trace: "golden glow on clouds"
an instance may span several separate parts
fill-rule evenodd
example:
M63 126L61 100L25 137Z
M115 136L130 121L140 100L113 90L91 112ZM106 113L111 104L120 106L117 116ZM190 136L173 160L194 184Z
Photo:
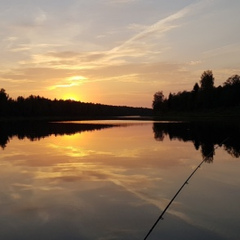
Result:
M80 85L84 83L85 80L87 80L87 78L82 76L76 76L78 75L74 76L68 77L63 80L61 84L54 85L50 87L48 87L48 89L53 91L57 89L67 89L61 94L60 98L66 100L82 101L81 97L81 93L78 91L77 93L75 87Z
M66 82L66 84L62 84L56 85L49 87L49 90L53 90L57 88L69 88L71 87L78 86L83 83L83 81L87 79L88 78L86 78L82 76L70 76L72 77L68 77L62 82Z
M162 210L167 201L168 196L161 196L162 201L159 201L159 196L156 192L163 192L179 178L179 168L182 166L187 172L195 159L191 157L191 161L183 163L181 159L186 158L186 152L181 150L184 143L165 140L162 144L153 139L152 123L144 125L134 125L130 127L119 127L107 129L99 131L85 132L79 134L45 138L35 142L13 139L2 153L0 158L2 163L6 163L1 170L1 177L8 173L8 185L23 190L32 190L53 191L62 188L66 191L64 183L71 182L71 187L79 189L80 185L88 189L87 183L92 182L109 182L122 187L120 191L125 191L133 194L145 204L153 204ZM187 153L193 157L196 150L192 147ZM12 197L16 198L18 192L13 192ZM172 152L172 148L180 150ZM168 169L171 173L170 177ZM144 136L145 141L142 140Z
M82 76L72 76L67 79L70 81L76 81L84 80L88 79Z
M58 5L39 2L30 3L25 0L24 7L13 4L1 2L0 7L3 11L0 17L1 32L5 37L0 40L1 54L0 66L1 70L0 75L2 86L13 98L22 95L26 96L40 92L47 98L66 98L65 95L84 95L84 100L91 102L99 102L118 105L151 106L153 94L160 89L167 95L170 91L175 92L192 89L193 85L198 82L202 72L207 69L212 69L214 74L218 77L215 81L216 85L222 84L231 74L240 74L239 63L240 48L239 44L240 34L237 27L240 20L237 10L240 6L240 1L234 1L229 4L226 0L220 1L201 0L187 5L185 1L164 2L154 1L149 5L143 1L113 0L95 2L93 6L91 1L86 2L86 10L78 3L63 3ZM26 86L26 82L31 82L31 86ZM234 20L226 16L235 16ZM122 16L123 10L125 14L124 20ZM30 12L27 16L25 11Z

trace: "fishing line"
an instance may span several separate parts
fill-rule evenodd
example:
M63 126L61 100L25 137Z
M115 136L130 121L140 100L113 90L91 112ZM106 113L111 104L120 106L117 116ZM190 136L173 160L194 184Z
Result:
M191 178L195 173L201 166L212 153L220 146L225 142L227 141L229 137L228 137L225 139L217 146L206 156L204 158L185 181L173 197L161 214L152 226L150 230L148 232L144 239L145 240L146 240L156 226L160 220L163 220L163 217L167 210L178 195Z

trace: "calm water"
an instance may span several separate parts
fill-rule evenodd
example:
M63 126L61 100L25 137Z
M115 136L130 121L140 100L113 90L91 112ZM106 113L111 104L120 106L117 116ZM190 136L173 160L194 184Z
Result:
M164 220L160 221L147 239L159 239L191 239L218 240L225 239L236 240L240 239L240 154L239 127L213 124L203 125L193 125L178 123L163 123L123 121L101 121L99 122L82 122L82 124L65 123L59 124L37 124L1 126L0 185L0 239L7 240L31 239L58 240L106 240L143 239L151 227L186 179L204 158L206 160L177 197L164 216Z

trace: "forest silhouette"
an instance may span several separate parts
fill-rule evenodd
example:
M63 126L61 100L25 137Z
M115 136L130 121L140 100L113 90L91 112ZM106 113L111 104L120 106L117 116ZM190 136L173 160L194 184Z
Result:
M239 111L240 104L240 75L234 75L230 77L224 82L222 86L215 87L214 84L215 79L211 70L207 70L202 73L199 83L195 83L191 91L184 91L176 93L170 93L166 99L162 91L155 92L152 106L155 114L159 113L176 112L197 112L201 111L218 109L221 110L232 108L236 109L237 106Z
M42 121L22 121L18 122L1 123L0 133L0 145L3 150L13 137L17 137L19 140L28 139L32 141L40 140L46 137L53 135L58 136L67 135L71 135L87 131L92 131L99 130L113 127L118 125L114 124L82 124L65 122L65 123L54 122L54 123Z
M165 137L169 137L170 140L177 140L185 142L192 142L196 150L200 150L203 158L208 162L212 162L214 158L215 153L215 149L217 146L222 147L232 156L236 158L240 158L240 142L239 138L240 134L240 126L237 124L218 122L207 122L203 123L191 122L178 122L172 123L154 123L153 126L154 138L158 141L163 141Z
M240 133L240 126L237 124L232 124L220 122L208 122L204 123L190 122L154 122L153 127L154 139L157 141L163 141L167 136L171 141L176 140L186 142L192 142L195 149L200 150L203 158L208 162L213 162L216 147L221 147L232 156L236 158L240 158L240 143L239 139ZM126 126L126 124L97 124L62 122L58 122L30 121L23 122L19 122L1 123L0 145L3 150L14 136L20 140L27 139L31 141L36 141L53 135L57 136L68 135L72 135L83 132L88 131L103 130L107 128Z
M9 118L13 119L26 118L33 118L37 119L44 118L56 119L54 118L63 119L70 119L74 118L79 119L89 117L119 116L147 116L152 115L152 109L139 107L119 106L107 105L95 103L87 103L78 101L68 100L56 100L58 99L51 100L43 97L30 95L29 97L25 98L20 96L16 99L12 99L6 92L6 90L2 88L0 91L0 119Z
M191 91L184 91L176 93L170 93L166 99L162 91L155 92L152 104L152 109L140 107L118 106L108 105L96 103L87 103L79 101L57 99L51 100L43 97L30 95L29 97L25 98L20 95L17 99L13 99L7 94L5 89L0 89L0 120L12 118L10 119L32 118L37 119L44 118L64 120L71 119L94 118L117 116L144 116L161 115L163 116L169 112L178 113L190 112L194 113L198 112L218 110L222 111L231 109L240 114L240 75L234 75L230 77L221 85L217 87L214 86L214 78L211 70L206 70L201 76L199 83L195 83Z

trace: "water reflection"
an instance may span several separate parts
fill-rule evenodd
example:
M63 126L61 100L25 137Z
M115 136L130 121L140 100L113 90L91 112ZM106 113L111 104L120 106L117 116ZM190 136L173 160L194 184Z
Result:
M155 122L153 124L154 138L158 141L163 141L166 136L168 136L170 140L176 139L180 141L188 142L188 141L192 142L196 150L201 150L202 156L204 158L209 162L213 161L215 153L215 146L223 146L226 151L232 156L238 158L240 155L240 143L239 139L240 133L240 126L236 124L230 124L217 122L201 123L191 123L183 122L179 123L175 122L168 123L168 122L163 123ZM90 122L89 123L85 122L77 122L53 123L35 122L3 124L5 123L0 123L0 146L4 149L12 138L15 136L20 140L26 138L32 141L38 140L53 135L57 136L60 135L70 135L87 131L94 131L119 126L127 126L137 124L136 122L130 124L126 121L114 123L114 121Z
M9 142L3 141L5 148L1 150L0 161L0 239L9 240L26 239L77 240L81 239L96 240L142 239L161 212L167 205L182 183L202 160L201 153L193 147L192 131L185 127L180 131L176 125L147 122L139 124L127 124L123 128L117 123L106 123L93 123L84 125L78 124L52 124L27 126L25 131L17 126L1 128L4 137ZM223 148L215 149L214 164L204 164L174 203L168 211L165 218L152 234L150 240L164 239L169 240L174 239L217 240L228 239L235 240L239 234L240 193L239 188L240 184L239 173L240 162L228 154ZM235 149L238 144L230 141L225 145ZM158 137L162 141L157 141L154 137L152 127ZM200 150L202 147L202 138L198 137ZM187 130L188 136L179 134ZM221 209L227 209L227 213Z
M4 149L9 141L16 135L18 139L22 139L26 138L32 141L47 137L53 135L57 136L60 135L70 135L86 131L90 131L99 130L112 127L117 125L111 124L90 124L84 123L86 124L64 123L56 123L40 122L32 121L34 122L28 121L30 122L23 122L1 123L0 126L0 146Z
M240 129L239 125L215 122L201 123L183 123L153 123L154 138L158 141L163 141L166 136L169 136L170 140L179 139L177 140L186 142L189 141L193 143L196 150L201 150L202 156L207 162L212 162L214 158L216 146L223 146L226 151L232 156L238 158L240 155Z

